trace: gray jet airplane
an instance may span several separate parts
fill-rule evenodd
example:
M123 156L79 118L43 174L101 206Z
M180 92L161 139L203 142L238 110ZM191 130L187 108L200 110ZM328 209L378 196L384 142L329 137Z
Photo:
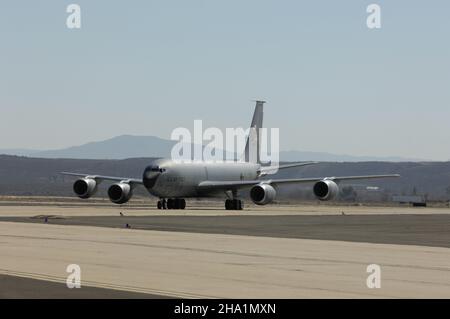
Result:
M157 205L158 209L184 209L186 205L185 198L215 197L219 196L226 197L225 206L226 210L243 210L242 200L238 196L238 191L244 189L249 190L250 199L257 205L267 205L275 199L277 185L299 183L314 183L312 190L315 196L320 200L325 201L333 199L339 194L339 182L366 179L399 177L399 174L356 176L305 178L283 179L260 179L270 173L274 168L261 165L259 157L259 131L262 126L264 101L257 101L252 121L250 128L256 131L257 155L253 160L250 155L252 141L248 135L245 150L241 161L227 162L180 162L169 159L156 160L144 170L142 179L95 175L65 172L61 174L80 177L73 185L73 190L78 197L86 199L95 194L100 183L105 180L117 182L110 186L107 193L112 203L123 204L131 199L134 187L141 186L145 187L150 194L159 198ZM277 166L277 169L281 169L316 164L316 162L308 162L306 163L297 163Z

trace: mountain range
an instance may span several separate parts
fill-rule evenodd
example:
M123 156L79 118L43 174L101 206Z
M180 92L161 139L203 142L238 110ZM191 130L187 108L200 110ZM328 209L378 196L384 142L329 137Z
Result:
M121 159L132 158L155 157L170 157L172 148L176 141L168 140L153 136L120 135L103 141L91 142L82 145L53 150L6 149L0 149L0 154L23 156L42 158L61 158L84 159ZM313 161L336 162L353 162L376 161L401 162L413 162L426 161L422 159L406 158L393 156L387 157L360 156L340 154L335 154L324 152L314 152L294 150L290 151L280 151L280 161Z
M343 183L342 190L347 186L351 186L357 193L357 201L389 201L393 195L426 195L429 200L450 200L450 162L345 162L341 163L331 162L323 162L316 165L281 170L269 178L303 178L325 176L363 175L400 173L401 178L360 181L349 183ZM134 158L122 160L66 159L36 158L19 156L0 155L0 196L74 196L72 186L75 179L59 173L65 171L112 176L124 176L136 178L141 178L144 168L153 162L154 158ZM277 198L287 198L291 200L314 200L311 189L312 184L290 184L277 187ZM107 186L103 184L97 196L105 198ZM136 188L136 195L148 196L147 192L142 188ZM369 186L376 187L371 189L366 188Z

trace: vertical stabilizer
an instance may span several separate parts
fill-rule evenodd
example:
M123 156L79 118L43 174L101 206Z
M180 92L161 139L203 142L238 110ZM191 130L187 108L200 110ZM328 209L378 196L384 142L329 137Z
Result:
M246 144L243 156L243 159L245 162L260 163L260 129L262 128L263 120L263 108L265 101L256 101L256 104Z

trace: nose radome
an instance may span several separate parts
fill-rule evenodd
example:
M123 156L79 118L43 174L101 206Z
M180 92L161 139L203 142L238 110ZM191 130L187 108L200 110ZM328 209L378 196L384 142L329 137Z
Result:
M151 189L155 184L160 174L160 172L159 168L152 166L148 166L144 171L143 177L143 181L144 185L147 189Z

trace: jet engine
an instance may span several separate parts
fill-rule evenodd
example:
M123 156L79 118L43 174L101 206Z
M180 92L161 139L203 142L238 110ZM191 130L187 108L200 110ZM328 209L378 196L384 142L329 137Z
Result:
M76 180L73 185L73 189L76 195L80 198L85 199L89 198L95 194L97 190L97 183L95 179L89 178L82 178L77 180Z
M129 183L122 183L117 183L110 186L108 190L108 194L109 198L113 203L118 204L123 204L127 202L131 199L132 195L132 189Z
M314 195L320 200L325 201L334 199L338 194L339 192L339 188L337 184L334 181L325 179L325 180L320 181L315 183L313 189Z
M276 195L276 191L271 185L267 184L260 184L252 187L250 191L250 197L255 204L260 205L265 205L271 202L275 199Z

